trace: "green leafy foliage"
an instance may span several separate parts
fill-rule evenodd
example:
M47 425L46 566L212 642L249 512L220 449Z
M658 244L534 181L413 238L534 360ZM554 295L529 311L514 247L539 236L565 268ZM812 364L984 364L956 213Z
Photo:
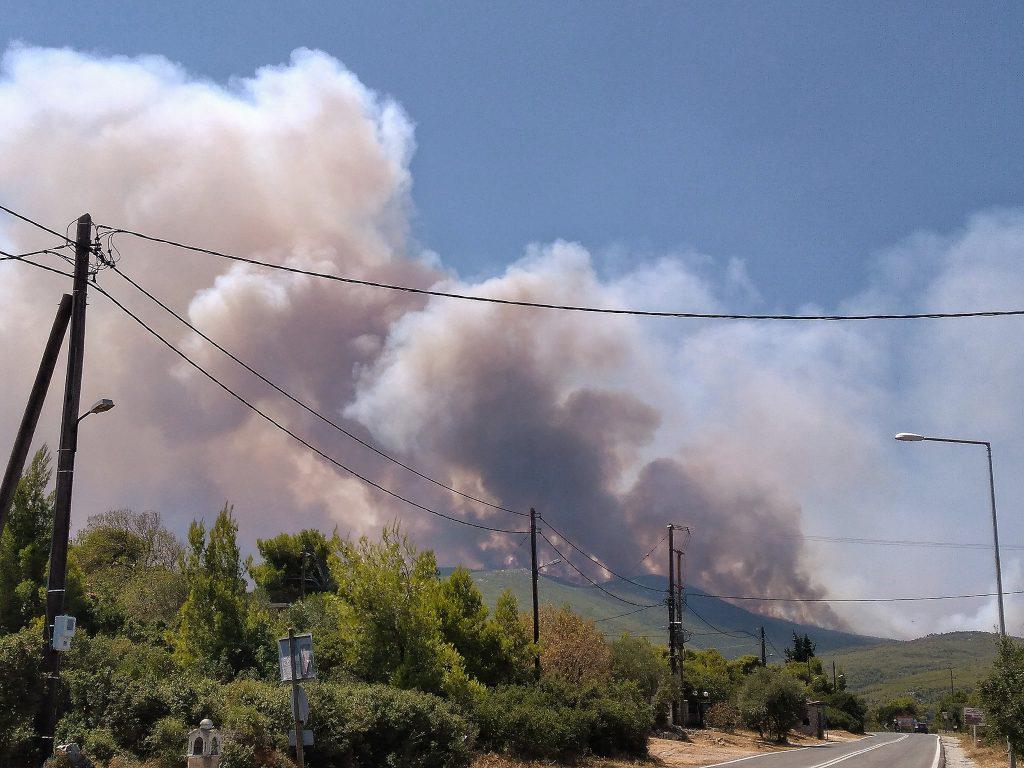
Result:
M623 754L645 756L647 735L654 722L651 706L636 685L630 682L603 683L592 681L580 686L554 675L544 679L538 685L501 687L478 692L475 702L474 715L480 726L480 738L483 745L491 750L507 752L526 758L573 760L587 754L606 755Z
M806 710L806 700L803 687L799 681L781 669L769 667L757 670L746 680L739 694L738 705L744 723L758 732L762 737L766 735L781 743L785 741L789 730L803 718Z
M33 722L41 702L40 678L41 646L38 632L27 630L12 634L0 635L0 765L19 765L38 764L36 757L39 746Z
M282 533L270 539L257 539L257 546L263 561L249 570L257 587L265 591L272 602L293 602L303 595L334 591L336 584L329 570L329 558L334 545L321 531L314 529L304 529L296 535Z
M980 699L990 721L999 733L1008 739L1014 752L1019 755L1024 755L1024 648L1010 640L1005 638L1000 640L996 659L989 674L979 687Z
M901 696L892 699L877 707L872 714L872 718L877 725L883 728L892 728L894 719L902 716L913 717L919 717L923 714L921 704L914 698L910 696Z
M611 680L621 683L629 682L635 685L639 691L650 703L656 720L659 725L665 725L669 704L678 692L678 684L672 675L666 649L653 645L648 638L624 634L610 644L611 660Z
M326 768L346 768L350 766L384 766L396 768L465 768L472 760L476 728L457 708L435 695L423 692L400 690L382 685L319 683L310 687L311 718L308 725L315 733L317 762Z
M53 515L53 494L47 492L52 473L50 451L44 446L37 451L16 488L11 509L0 542L0 631L15 632L28 625L33 618L44 614L43 591L45 582Z
M794 662L805 662L815 656L816 645L807 634L800 635L794 631L793 636L793 648L785 648L785 656L787 661Z
M257 603L248 599L237 540L237 527L230 505L224 505L208 535L202 522L193 521L188 534L189 548L182 566L188 589L188 596L180 611L177 631L173 634L175 655L181 665L204 669L225 678L244 670L269 670L273 665L273 639L270 632L269 618Z

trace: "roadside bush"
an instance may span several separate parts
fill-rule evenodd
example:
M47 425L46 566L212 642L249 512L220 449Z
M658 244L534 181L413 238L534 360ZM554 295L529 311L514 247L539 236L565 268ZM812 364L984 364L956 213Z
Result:
M863 733L867 716L867 709L862 699L855 695L846 691L837 691L826 696L826 715L829 728L840 728L855 733Z
M705 722L708 727L729 733L733 733L742 723L742 719L739 711L736 706L731 703L726 701L714 703L705 714Z
M806 704L803 685L784 671L773 668L763 668L748 677L739 695L739 708L744 724L754 729L763 737L767 735L780 743L785 742L789 730L803 718L806 711Z
M604 756L625 755L645 756L647 736L654 722L651 704L633 683L592 684L581 689L557 679L546 679L534 686L508 686L481 692L476 698L474 714L480 727L480 741L485 748L526 758L573 760L590 753Z
M39 666L41 660L39 634L31 630L24 630L18 633L0 636L0 765L23 765L38 764L36 756L38 742L35 736L33 720L38 709L41 692Z
M476 729L464 716L451 705L433 694L370 684L322 682L309 687L310 719L308 726L315 733L317 761L325 768L375 768L379 766L399 768L465 768L472 760Z

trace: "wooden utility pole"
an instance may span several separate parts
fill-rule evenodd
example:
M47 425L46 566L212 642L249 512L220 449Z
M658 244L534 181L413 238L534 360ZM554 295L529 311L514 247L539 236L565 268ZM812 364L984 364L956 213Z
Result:
M66 382L57 465L53 526L46 599L43 669L47 692L42 733L44 756L52 753L57 714L60 653L52 647L53 619L64 611L67 557L78 428L85 342L87 294L91 252L92 220L90 214L84 214L77 221L71 319Z
M0 535L2 535L18 482L23 474L25 464L43 404L45 400L69 321L72 307L72 295L64 294L60 302L31 391L6 470L0 485Z
M676 654L675 568L674 545L674 526L669 523L668 528L669 574L668 605L669 629L669 652L671 672L674 681L678 679L678 666ZM678 724L679 716L679 697L675 694L672 701L672 715L671 719L673 724Z
M764 625L760 626L760 644L761 660L762 666L767 666L766 642Z
M541 664L539 646L540 635L539 630L538 570L536 529L536 519L537 515L534 508L530 508L531 563L532 577L533 636L533 640L535 648L535 672L538 679L541 673Z
M677 638L678 676L678 682L681 691L685 664L685 630L683 626L684 598L684 584L683 553L680 549L675 552L676 562L676 613L678 628Z

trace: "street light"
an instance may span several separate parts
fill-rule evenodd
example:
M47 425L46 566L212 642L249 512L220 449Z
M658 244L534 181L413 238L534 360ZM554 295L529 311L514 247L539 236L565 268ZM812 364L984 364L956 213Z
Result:
M910 442L924 441L984 446L987 454L990 491L990 502L993 532L995 569L996 573L998 615L1000 636L1006 638L1003 590L1002 583L997 518L994 483L991 443L987 441L932 437L911 433L902 432L895 435L895 439L899 441ZM1015 756L1011 748L1009 752L1009 762L1010 768L1015 768L1016 764Z
M95 403L90 409L78 417L78 422L80 422L89 415L96 413L96 414L108 411L115 407L115 404L113 400L106 398L102 398Z

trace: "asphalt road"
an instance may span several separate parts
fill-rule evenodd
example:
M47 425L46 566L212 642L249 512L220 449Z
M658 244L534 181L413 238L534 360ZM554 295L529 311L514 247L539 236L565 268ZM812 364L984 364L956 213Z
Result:
M841 768L938 768L938 736L926 734L904 734L880 733L856 741L831 743L799 749L733 760L707 767L728 766L738 768L830 768L835 765Z

